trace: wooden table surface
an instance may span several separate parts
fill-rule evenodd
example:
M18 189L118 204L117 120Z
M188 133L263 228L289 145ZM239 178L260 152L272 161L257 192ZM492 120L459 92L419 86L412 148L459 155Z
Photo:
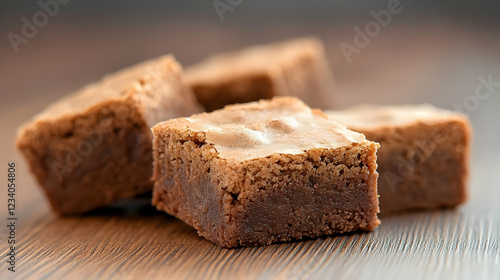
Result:
M173 50L182 61L193 62L209 52L255 42L272 41L271 34L300 35L311 33L306 27L296 34L288 31L280 32L279 26L259 37L257 30L248 30L248 39L230 39L234 34L229 32L214 42L204 50L181 50L183 39L172 44L151 34L142 36L142 41L157 39L162 47L135 48L139 42L127 49L117 51L108 37L110 30L90 31L82 28L75 33L91 35L106 46L101 50L82 39L72 46L73 33L55 26L36 38L17 55L11 54L12 49L3 49L0 118L2 129L0 144L2 151L0 164L4 187L0 188L0 220L7 225L7 163L13 161L17 163L16 246L16 273L7 272L8 232L4 224L0 231L0 279L219 279L500 279L500 138L500 87L469 113L474 129L474 147L471 159L470 198L467 203L458 208L383 217L381 227L370 233L361 233L252 248L222 249L198 236L193 229L176 219L151 208L147 197L123 203L79 217L57 218L50 211L47 203L20 155L13 149L13 141L17 127L59 96L88 82L105 73L139 60ZM416 25L390 27L348 65L338 49L339 42L352 39L352 25L328 28L316 33L324 38L338 83L337 96L340 107L360 102L392 103L429 102L448 109L470 99L479 83L478 77L492 75L493 81L500 81L500 43L498 32L481 29L484 34L440 23L435 27ZM203 34L214 27L192 26Z

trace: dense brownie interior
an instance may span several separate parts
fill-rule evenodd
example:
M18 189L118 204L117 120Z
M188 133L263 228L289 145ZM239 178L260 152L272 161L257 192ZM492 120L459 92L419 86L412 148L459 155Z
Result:
M27 158L31 168L50 200L52 208L56 213L70 213L78 209L78 212L84 212L110 204L118 198L126 198L149 191L153 187L149 181L152 171L150 166L152 161L151 134L148 127L138 112L137 108L133 108L119 102L111 102L106 106L95 109L87 115L59 122L57 126L44 122L39 122L36 131L30 130L19 145ZM101 120L97 126L95 120Z

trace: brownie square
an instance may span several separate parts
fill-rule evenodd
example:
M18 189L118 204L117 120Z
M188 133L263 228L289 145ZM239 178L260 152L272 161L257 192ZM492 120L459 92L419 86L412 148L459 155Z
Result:
M163 122L153 127L154 179L153 202L157 209L177 217L196 229L201 236L223 247L255 246L347 232L373 230L379 223L377 216L378 209L376 159L378 144L367 140L363 135L349 130L328 118L318 110L312 110L296 98L278 97L270 100L227 106L221 110Z
M467 118L461 114L427 105L379 106L364 105L340 111L329 111L325 113L330 117L351 129L365 134L368 140L379 142L381 147L378 153L378 171L380 175L378 185L381 213L395 213L408 210L455 206L464 202L467 197L467 182L469 171L469 160L471 136L471 127Z
M101 81L87 86L75 93L64 97L47 108L19 130L17 145L26 158L31 169L45 193L54 212L61 215L86 212L112 203L120 199L132 197L152 190L150 178L152 174L152 135L150 129L156 123L170 118L190 115L202 111L189 87L184 84L181 78L182 69L172 56L165 56L160 58L139 64L105 77Z
M275 96L296 96L303 100L309 105L317 108L328 109L332 108L333 78L326 59L322 42L315 38L300 38L277 43L250 47L237 51L215 55L193 66L187 68L185 73L187 82L191 87L199 102L209 111L222 108L229 104L248 102L271 98Z

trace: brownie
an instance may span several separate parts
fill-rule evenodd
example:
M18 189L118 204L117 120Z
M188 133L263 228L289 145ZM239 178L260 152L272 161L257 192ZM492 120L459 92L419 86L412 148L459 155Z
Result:
M128 198L152 190L152 136L150 127L158 122L175 117L186 116L202 111L190 89L182 80L182 69L172 56L168 55L136 65L105 77L99 82L89 85L76 92L61 99L48 107L20 129L18 135L17 146L24 155L32 171L46 195L54 212L61 215L66 214L80 213L108 205L122 198Z
M380 223L377 217L378 209L376 159L377 143L369 141L361 134L351 131L331 120L318 110L312 110L298 99L289 97L276 97L270 100L227 106L222 110L194 115L188 118L179 118L160 123L153 127L154 179L153 202L157 209L177 217L196 229L201 236L223 247L255 246L347 232L372 230Z
M469 172L469 159L471 136L471 127L467 118L461 114L427 105L379 106L364 105L340 111L326 111L327 115L351 129L365 134L368 140L379 142L381 147L378 153L378 171L380 175L378 185L381 213L395 213L407 210L455 206L464 202L467 197L467 180Z
M301 38L283 42L251 47L238 51L215 55L196 65L187 68L185 72L186 80L191 87L199 102L209 111L221 108L229 104L250 102L274 97L287 95L296 96L303 100L309 105L317 108L328 109L332 108L333 78L326 59L322 42L314 38Z

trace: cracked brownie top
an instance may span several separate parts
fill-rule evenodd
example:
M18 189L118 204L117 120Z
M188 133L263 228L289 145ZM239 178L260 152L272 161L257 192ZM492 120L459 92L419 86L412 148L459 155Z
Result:
M211 113L205 113L194 115L188 118L175 119L159 124L160 127L168 127L174 129L205 133L207 143L213 144L219 153L219 157L243 161L251 159L260 158L279 153L288 154L300 154L307 150L321 148L331 149L356 143L363 143L368 141L363 134L352 131L330 119L320 111L312 109L297 98L289 97L276 97L271 100L263 100L256 102L226 106L224 109L215 111Z

